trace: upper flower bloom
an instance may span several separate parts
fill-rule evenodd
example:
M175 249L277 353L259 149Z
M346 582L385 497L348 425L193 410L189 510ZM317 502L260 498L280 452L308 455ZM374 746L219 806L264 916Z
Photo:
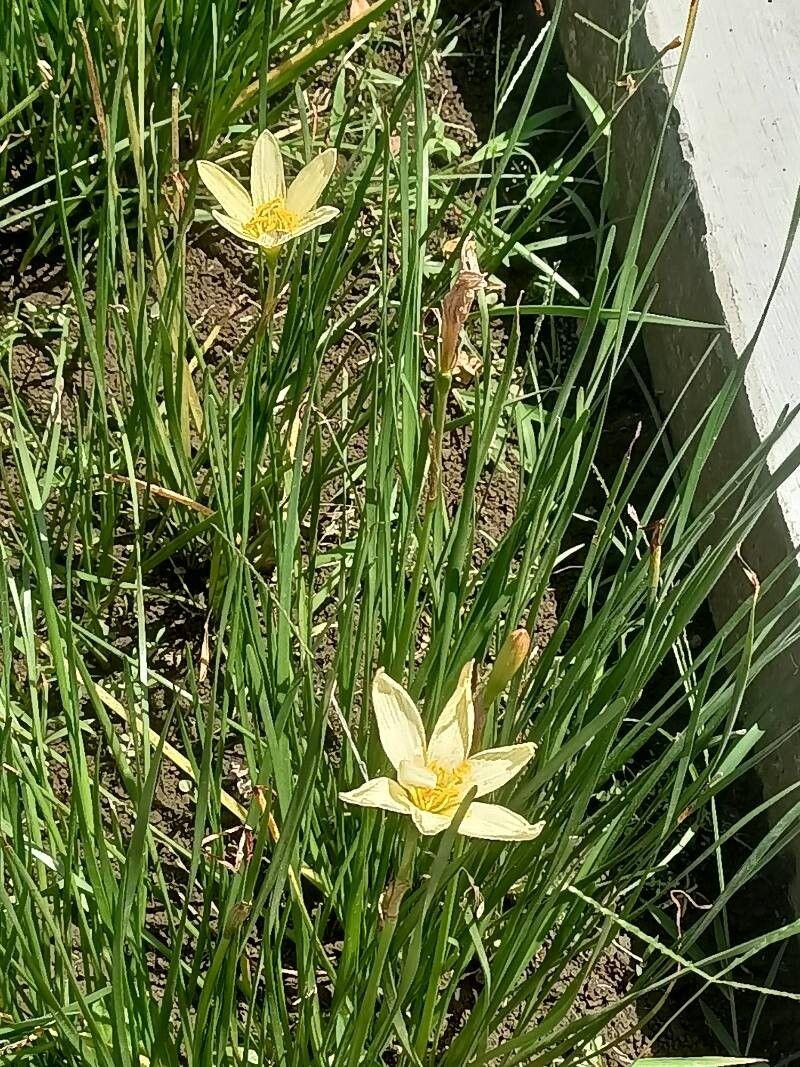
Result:
M475 722L471 683L472 667L471 661L463 669L456 689L427 740L419 711L405 689L381 670L377 672L373 684L373 703L382 745L397 774L397 781L384 777L373 778L354 790L339 794L342 800L356 805L379 808L411 816L418 830L425 835L437 834L449 826L466 795L476 786L476 798L491 793L513 778L533 757L537 746L531 743L518 744L487 750L470 756ZM544 822L532 823L502 805L472 801L458 826L458 832L469 837L509 841L532 840L543 831Z
M211 212L216 221L240 238L266 248L276 247L336 217L340 210L330 206L315 207L333 173L336 162L336 150L329 147L304 167L286 190L283 162L279 144L270 131L262 131L255 144L251 164L250 194L238 180L217 164L203 160L196 162L200 178L224 210Z

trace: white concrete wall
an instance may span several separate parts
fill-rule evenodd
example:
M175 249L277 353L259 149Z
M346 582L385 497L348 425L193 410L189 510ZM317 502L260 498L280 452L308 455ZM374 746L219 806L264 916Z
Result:
M694 40L679 88L652 205L648 237L652 242L687 189L691 196L654 272L659 291L654 311L725 324L727 332L697 378L672 427L677 437L694 427L708 402L753 336L762 315L785 248L800 183L800 0L700 0ZM704 473L703 492L711 493L771 430L783 407L800 402L800 240L791 251L724 438ZM577 16L584 16L617 38L631 42L626 69L633 72L649 67L661 49L684 31L689 0L649 0L640 19L630 26L630 0L566 0L560 31L568 66L602 104L624 91L617 84L619 47ZM663 58L660 75L649 80L621 114L611 137L615 148L607 185L611 216L620 223L621 240L638 203L672 87L678 52L670 51ZM669 408L712 335L651 327L644 336L655 389L663 408ZM785 485L743 554L761 576L800 547L800 474ZM800 651L777 662L754 686L750 706L773 733L782 731L800 718ZM764 766L763 779L769 792L800 780L800 742L792 741ZM750 594L741 570L732 567L711 602L718 621ZM800 439L798 425L781 442L771 459L773 468ZM795 873L794 892L800 914L800 877ZM793 854L800 873L800 844Z
M742 352L757 328L780 264L800 184L800 2L792 0L701 0L694 37L676 100L681 143L687 172L692 174L705 223L708 260L735 352ZM784 406L800 402L800 241L794 245L746 375L745 384L756 429L761 437L769 433ZM645 36L660 47L682 32L687 0L651 0L644 13ZM781 504L794 545L800 547L800 476L798 472L780 492ZM800 425L786 433L772 460L777 461L800 441ZM677 53L671 52L663 66L663 81L671 90Z

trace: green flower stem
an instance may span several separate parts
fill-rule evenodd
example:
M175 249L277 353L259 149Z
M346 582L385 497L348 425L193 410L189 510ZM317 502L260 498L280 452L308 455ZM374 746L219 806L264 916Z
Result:
M271 325L277 301L277 268L280 255L280 247L264 251L264 256L267 266L268 276L267 291L262 308L262 312L255 330L255 341L261 341Z
M448 885L442 909L439 927L433 951L433 959L430 967L428 983L419 1017L414 1044L416 1054L422 1060L431 1042L431 1033L434 1027L434 1017L439 995L438 977L445 971L444 963L458 889L458 880L454 878ZM435 1035L432 1044L432 1054L436 1047Z
M267 289L263 302L261 313L256 324L235 347L230 357L230 362L232 387L234 391L241 388L248 372L252 368L251 361L243 359L238 367L234 366L235 356L252 343L257 344L270 334L274 312L277 301L277 271L281 249L277 247L263 251L268 274ZM225 577L222 567L222 543L219 537L215 537L212 552L211 581L211 600L215 603L216 591L224 583ZM234 450L232 462L234 469L238 469L242 447L241 443Z
M431 436L431 454L423 517L418 539L416 559L406 600L406 607L400 634L396 645L395 661L392 666L395 673L401 672L407 651L412 645L411 639L423 575L428 556L428 549L437 507L442 498L442 449L448 398L452 381L451 372L439 372L436 377L434 388L433 421Z
M413 824L409 823L406 830L401 858L395 878L384 895L384 917L376 955L358 1015L355 1022L353 1036L349 1043L350 1051L347 1067L357 1067L370 1024L374 1018L378 992L396 927L403 898L410 887L418 834Z
M442 449L447 406L447 402L452 382L452 375L450 371L444 371L437 374L434 389L433 431L429 477L426 500L426 514L434 512L442 494Z
M251 345L262 340L271 325L277 301L277 269L280 256L280 248L263 251L268 273L267 291L263 301L261 313L257 322L235 345L229 356L229 363L234 391L240 387L249 367L248 359L242 359L238 367L235 365L237 357Z

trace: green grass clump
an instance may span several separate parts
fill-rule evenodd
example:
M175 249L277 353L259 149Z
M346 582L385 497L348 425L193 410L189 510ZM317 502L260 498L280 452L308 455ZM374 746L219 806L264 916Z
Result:
M618 376L651 313L651 266L641 239L659 152L624 254L613 261L614 231L593 227L598 259L590 293L576 291L542 255L571 205L589 213L588 157L614 121L611 111L548 166L537 159L535 136L565 110L535 108L559 13L532 49L499 68L498 101L524 83L519 110L475 150L459 150L444 132L425 87L449 41L433 3L359 11L337 3L46 2L13 5L0 31L9 59L0 82L0 118L11 136L2 202L25 263L42 254L63 265L68 287L55 312L22 302L3 321L2 492L0 538L0 1062L45 1065L321 1065L604 1064L614 1042L608 1023L635 1002L643 1025L676 998L713 986L707 1012L724 1053L743 1063L766 998L790 995L753 982L744 964L793 935L790 926L736 946L725 908L798 832L794 786L778 799L784 812L736 867L729 848L773 803L721 819L727 789L778 745L741 713L750 682L798 637L800 584L783 585L789 564L758 582L728 622L696 648L687 631L798 457L769 472L766 455L793 412L709 501L696 490L744 372L738 367L688 442L658 466L669 418L644 447L621 452L593 515L584 513ZM457 834L473 794L459 793L455 821L438 835L420 835L403 815L344 805L338 795L388 771L369 692L379 667L407 688L430 730L470 660L476 661L475 749L533 742L535 758L491 798L544 828L534 841L489 841ZM194 161L211 158L244 176L258 130L276 130L291 174L330 145L340 160L323 195L341 214L269 257L219 244ZM623 998L597 1011L575 1012L580 987L620 935L632 936L640 959ZM712 866L720 872L711 904L687 928L676 927L668 893ZM231 316L214 323L193 294L217 258L227 265ZM574 354L543 367L546 326L569 315L581 320ZM514 255L533 270L525 303L504 305L493 276ZM530 649L556 577L571 568L552 633ZM22 356L37 361L47 394L37 402L18 372ZM487 501L498 479L507 498L502 529L487 524ZM406 58L393 69L386 56L399 38ZM675 318L662 328L706 328ZM42 58L53 81L39 86Z

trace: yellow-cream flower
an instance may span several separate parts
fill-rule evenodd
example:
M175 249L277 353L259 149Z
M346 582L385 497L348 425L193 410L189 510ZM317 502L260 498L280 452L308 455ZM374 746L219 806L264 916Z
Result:
M222 211L212 210L212 215L219 224L242 239L265 248L274 248L333 219L340 213L334 206L316 206L333 173L336 162L336 149L328 148L302 168L287 190L280 147L275 137L268 131L262 131L255 143L251 163L250 192L232 175L215 163L203 160L196 162L200 178L222 207Z
M419 831L427 835L437 834L449 826L464 798L475 787L475 797L481 797L499 788L521 771L534 755L536 747L533 743L516 744L484 751L471 756L475 718L471 686L472 662L464 667L453 696L448 701L428 740L418 709L405 689L382 670L377 671L373 684L373 704L382 745L397 774L396 780L386 777L373 778L352 791L340 793L340 798L348 803L410 815ZM512 841L533 840L543 831L544 822L531 824L524 817L501 805L472 800L458 827L458 832L466 836L494 840Z

